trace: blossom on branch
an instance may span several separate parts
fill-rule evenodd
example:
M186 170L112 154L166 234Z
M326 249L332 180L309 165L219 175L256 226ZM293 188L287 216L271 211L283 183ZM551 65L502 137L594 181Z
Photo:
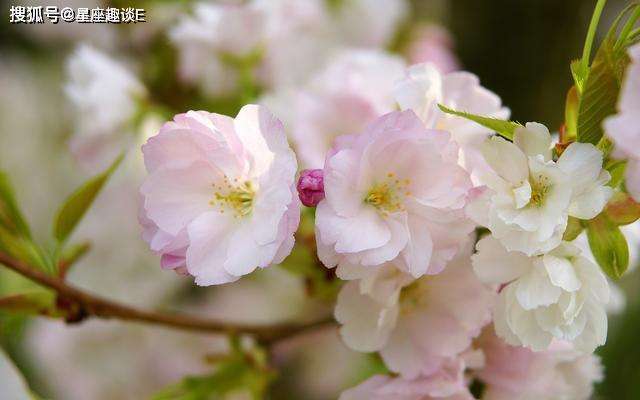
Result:
M137 102L146 95L146 89L133 73L122 64L100 51L88 45L80 45L67 62L67 71L69 80L65 87L65 92L75 109L76 128L70 143L71 152L83 164L91 167L110 162L120 151L129 138L126 132L133 130L129 125L137 110Z
M234 281L258 267L263 268L282 261L291 251L293 244L293 235L299 223L299 201L295 192L296 159L287 142L282 125L270 112L262 107L249 105L243 107L236 118L200 111L177 115L143 146L146 167L149 174L141 188L143 207L141 219L145 228L145 238L153 250L162 255L162 265L166 268L181 268L195 277L197 285L221 284Z
M359 133L379 116L395 110L396 106L392 91L396 80L401 77L405 67L403 60L387 53L375 50L346 50L338 55L303 88L295 92L287 102L291 103L290 134L301 162L305 168L322 168L328 151L330 150L336 137L343 135Z
M455 360L429 376L412 379L407 379L403 377L392 377L381 375L376 375L357 386L342 393L339 400L434 400L438 399L445 400L470 400L474 399L467 386L464 376L465 363L461 360Z
M496 136L485 142L481 149L485 159L493 171L481 175L480 180L488 189L467 207L468 214L481 225L488 227L494 237L500 241L509 251L519 251L529 255L543 254L558 246L565 230L569 216L585 219L592 219L601 212L613 192L606 184L610 178L609 172L602 169L603 155L595 146L585 143L572 143L563 153L556 163L552 160L551 135L544 125L529 122L525 126L515 130L513 143Z
M439 109L438 104L472 113L502 119L509 118L510 111L501 105L501 100L497 95L480 85L478 77L470 73L462 71L442 74L434 63L425 63L411 66L407 69L405 77L397 81L394 91L395 98L403 110L412 109L429 128L443 130L449 132L460 148L459 157L460 164L471 174L475 182L477 173L488 169L479 151L481 143L490 135L492 131L471 121L444 113Z
M414 280L391 265L384 265L346 284L339 294L335 312L336 319L342 324L340 331L343 339L349 347L363 352L379 351L388 368L408 379L431 375L467 349L472 340L491 319L491 311L495 297L494 292L483 284L475 277L470 264L470 245L467 250L450 262L440 274ZM355 276L342 276L346 278L355 278Z
M465 242L473 228L473 223L466 218L463 211L471 185L468 174L457 164L457 147L446 132L427 129L413 111L391 113L379 118L358 135L338 137L334 148L327 157L324 170L325 199L319 203L316 212L316 235L319 257L327 267L358 266L368 268L388 262L416 278L426 274L440 273Z
M509 344L516 346L526 346L538 352L547 349L555 338L573 343L576 350L587 353L604 344L607 333L607 319L605 307L609 300L609 288L606 280L599 267L582 255L578 247L566 242L544 255L529 257L519 252L510 252L494 237L488 236L481 239L477 245L478 253L472 256L474 269L479 279L487 284L506 285L501 290L494 314L494 321L496 333Z
M506 343L496 335L491 327L485 329L476 344L484 354L485 364L473 374L484 383L485 389L481 400L552 400L561 399L584 400L591 398L594 383L603 380L603 369L598 356L591 354L581 354L573 349L570 343L555 340L547 350L534 352L527 348L512 346Z

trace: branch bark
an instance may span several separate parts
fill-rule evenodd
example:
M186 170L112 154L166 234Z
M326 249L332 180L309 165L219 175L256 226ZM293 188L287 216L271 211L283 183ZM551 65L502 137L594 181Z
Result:
M192 316L142 310L115 302L92 294L67 283L60 278L48 275L43 272L9 256L0 251L0 263L43 286L54 290L62 300L77 305L85 317L115 318L127 321L140 322L180 329L207 333L232 335L237 334L246 334L254 336L260 343L267 344L283 339L333 323L332 318L307 324L287 324L265 325L235 324L217 320L208 319Z

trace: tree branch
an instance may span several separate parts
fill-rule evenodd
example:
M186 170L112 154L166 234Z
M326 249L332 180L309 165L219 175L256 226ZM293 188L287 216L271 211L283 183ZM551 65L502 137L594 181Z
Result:
M56 277L48 275L43 272L9 256L0 251L0 263L14 271L42 285L55 291L61 299L77 304L84 316L93 316L103 318L116 318L126 321L140 322L186 330L218 334L248 334L254 336L260 343L267 344L333 323L332 318L307 324L287 324L265 325L235 324L217 320L206 319L193 316L147 311L128 306L94 295L75 287Z

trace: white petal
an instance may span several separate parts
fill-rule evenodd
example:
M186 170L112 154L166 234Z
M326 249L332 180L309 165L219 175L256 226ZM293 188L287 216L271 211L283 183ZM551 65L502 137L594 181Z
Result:
M335 319L342 324L340 331L342 337L347 346L357 351L368 352L380 350L386 343L390 333L395 326L398 310L397 304L393 306L385 306L375 301L370 297L360 293L358 282L352 281L343 286L338 297L335 310Z
M328 202L322 201L316 209L316 225L325 243L335 243L335 250L339 253L353 253L380 247L388 243L391 238L391 233L383 218L376 211L373 207L362 207L355 216L346 218L338 215L332 210Z
M519 147L527 156L532 157L542 155L545 161L549 161L551 158L551 137L547 127L539 123L530 122L524 127L515 129L513 143Z
M525 206L529 203L531 199L532 189L529 181L525 181L521 186L513 190L514 195L515 199L515 205L517 209L523 208Z
M476 244L477 253L472 256L473 267L476 274L482 282L494 284L500 284L509 282L521 276L532 267L530 258L519 252L509 252L504 248L500 242L491 236L485 236Z
M529 171L528 161L526 155L514 144L498 136L494 136L483 143L481 150L484 157L487 162L498 175L515 185L519 185L524 181L528 179Z
M594 218L603 210L606 204L613 194L613 189L610 187L605 185L610 179L610 175L605 169L600 173L600 177L579 194L572 196L571 203L568 210L570 215L582 219L586 219L586 220Z
M196 283L203 286L233 282L240 277L229 274L224 268L224 262L227 256L227 245L229 238L229 233L233 222L231 217L223 218L218 212L214 211L202 215L189 224L188 231L190 244L187 250L186 258L187 269L190 274L196 277Z
M572 263L569 259L555 256L550 254L545 254L543 257L543 262L549 278L553 284L569 292L573 292L577 290L581 287L581 283L575 271Z
M576 194L581 193L593 184L599 177L602 167L603 155L601 151L591 144L585 143L576 143L571 144L562 154L557 163L558 167L567 174L569 178L569 182L572 186Z
M541 306L547 306L553 304L558 301L562 291L559 287L553 285L550 280L543 265L539 262L535 262L533 267L515 283L516 287L516 295L520 306L526 310L531 310Z

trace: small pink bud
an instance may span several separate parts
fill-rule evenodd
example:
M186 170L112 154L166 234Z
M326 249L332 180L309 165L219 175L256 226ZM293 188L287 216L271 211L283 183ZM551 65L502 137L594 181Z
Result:
M308 169L302 171L298 180L297 189L301 203L308 207L315 207L325 196L324 192L323 173L323 169L314 169L312 170Z

